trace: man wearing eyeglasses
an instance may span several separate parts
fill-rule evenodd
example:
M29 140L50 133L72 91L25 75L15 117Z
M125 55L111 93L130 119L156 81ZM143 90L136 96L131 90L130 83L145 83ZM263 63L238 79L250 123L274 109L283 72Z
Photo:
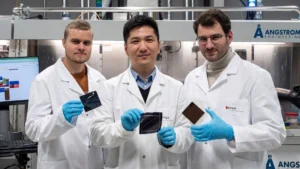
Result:
M247 61L242 60L230 47L233 38L233 34L231 30L231 23L228 17L220 10L212 9L201 14L199 18L194 22L194 30L197 36L197 42L200 48L201 53L207 60L204 64L189 73L185 80L184 87L187 91L187 100L196 102L207 111L201 121L190 127L191 134L193 135L195 142L190 149L188 153L188 164L190 169L207 169L260 168L263 159L264 151L278 148L282 143L286 137L286 133L276 92L271 76L267 71Z

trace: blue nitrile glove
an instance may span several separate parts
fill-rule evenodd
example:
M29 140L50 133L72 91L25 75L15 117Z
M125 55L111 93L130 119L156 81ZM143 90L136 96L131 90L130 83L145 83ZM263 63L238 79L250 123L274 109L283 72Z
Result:
M158 137L162 143L163 145L168 146L173 146L175 144L176 140L176 134L173 127L167 126L169 127L164 127L160 129L157 133Z
M194 137L195 141L199 141L201 142L208 141L218 139L227 139L228 141L232 141L234 137L234 134L232 126L226 123L219 117L215 114L215 112L209 109L205 109L207 113L211 116L212 120L209 122L199 126L191 126L191 132Z
M139 125L141 118L141 114L142 114L144 113L140 110L136 108L137 109L132 109L125 111L123 115L121 117L121 121L123 128L127 131L132 131Z
M62 110L65 118L70 124L72 119L75 116L77 116L81 114L83 110L84 107L81 101L77 100L72 100L70 101L69 101L62 106Z

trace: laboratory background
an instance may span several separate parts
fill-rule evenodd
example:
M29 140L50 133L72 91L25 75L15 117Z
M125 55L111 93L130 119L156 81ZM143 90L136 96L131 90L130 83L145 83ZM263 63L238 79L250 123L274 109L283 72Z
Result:
M121 73L127 69L130 64L129 59L124 50L122 31L124 23L131 17L137 14L152 16L158 22L161 38L161 51L157 58L157 67L163 73L183 82L187 74L195 68L203 64L205 60L196 44L196 36L193 30L193 22L200 12L212 8L220 8L230 17L232 24L233 38L232 49L243 59L253 63L267 70L271 75L277 90L282 110L282 114L287 130L287 137L282 146L277 149L267 152L272 158L275 168L300 168L300 34L300 0L294 0L148 0L4 0L0 0L0 148L0 169L18 164L25 168L35 169L37 161L36 144L30 141L24 133L24 128L27 111L29 91L31 83L37 74L56 62L58 58L64 56L64 49L61 43L65 26L72 20L79 18L89 20L94 32L93 50L88 64L100 72L108 79ZM6 144L15 145L10 149L2 147ZM159 9L159 12L154 12L150 9ZM110 9L110 11L101 11L101 9ZM120 7L138 7L136 8L122 8ZM100 16L100 21L96 18ZM264 159L266 163L269 159Z

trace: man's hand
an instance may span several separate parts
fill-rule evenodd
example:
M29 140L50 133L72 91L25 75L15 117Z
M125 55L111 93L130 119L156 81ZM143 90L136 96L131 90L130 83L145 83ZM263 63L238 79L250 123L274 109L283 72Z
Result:
M195 141L198 141L203 142L218 139L227 139L228 141L232 141L234 138L234 134L232 126L226 123L219 117L215 114L215 112L209 109L205 109L207 113L211 116L212 120L209 122L205 124L198 126L191 126L191 132L194 137Z
M157 134L159 138L163 145L168 146L173 146L175 144L176 140L176 134L173 127L164 127L160 129Z
M121 121L123 128L127 131L132 131L139 125L141 118L141 114L143 114L143 112L141 110L137 109L131 109L126 111L125 111L123 115L121 117Z
M82 101L76 100L73 100L69 101L62 106L62 111L66 120L70 123L71 123L73 117L76 116L80 115L82 112L84 107L82 103L80 102Z

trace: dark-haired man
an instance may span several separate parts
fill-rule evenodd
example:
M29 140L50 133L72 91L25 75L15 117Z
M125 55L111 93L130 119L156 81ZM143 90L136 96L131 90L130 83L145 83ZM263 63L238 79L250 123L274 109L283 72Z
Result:
M278 148L282 143L286 137L286 133L276 92L271 76L267 71L247 61L242 60L238 55L231 50L230 45L233 39L233 34L231 30L231 23L228 17L220 10L212 9L201 14L199 18L194 22L194 30L197 36L197 42L200 48L201 53L207 60L204 64L189 73L185 80L184 87L189 100L199 102L203 108L207 108L204 123L191 126L191 133L194 137L195 142L190 149L188 159L189 168L194 169L221 169L244 168L252 169L259 168L264 155L264 151Z
M114 168L118 166L121 169L179 169L179 158L178 154L187 150L193 141L189 132L188 123L181 113L184 101L180 94L182 87L182 83L168 76L161 73L155 65L157 55L160 50L159 33L157 23L151 18L143 15L139 15L134 17L124 25L123 34L125 45L125 50L131 61L131 66L124 72L118 76L111 79L106 82L101 93L103 105L102 110L95 122L92 128L92 141L96 145L111 149L107 160L106 167ZM146 112L152 113L159 112L163 113L162 122L162 127L157 133L145 134L139 134L139 127L141 117Z

